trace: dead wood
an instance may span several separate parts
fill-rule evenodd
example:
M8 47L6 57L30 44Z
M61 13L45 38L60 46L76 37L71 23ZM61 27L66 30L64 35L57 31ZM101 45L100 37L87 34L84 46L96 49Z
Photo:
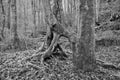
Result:
M98 65L106 69L119 70L120 70L120 67L117 66L112 63L105 62L101 60L97 59L96 60L97 65Z

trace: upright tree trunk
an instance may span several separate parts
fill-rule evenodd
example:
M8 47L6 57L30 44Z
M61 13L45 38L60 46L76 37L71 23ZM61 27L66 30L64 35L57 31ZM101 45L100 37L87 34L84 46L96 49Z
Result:
M34 0L32 0L31 5L32 3L32 7L33 19L34 29L33 33L33 37L36 37L36 32L37 28L36 21L36 1Z
M100 0L95 0L95 11L96 9L95 14L95 22L96 26L99 26L100 24L98 20L99 16L99 12L100 4Z
M77 69L81 69L85 71L90 71L94 70L96 66L94 65L96 65L95 62L96 64L94 53L95 40L94 39L94 17L95 19L94 12L94 0L80 0L81 5L80 6L80 15L82 15L81 18L82 22L81 20L81 26L80 24L81 30L81 35L79 39L78 38L78 42L74 42L72 47L74 56L73 58L73 62L76 68Z
M27 1L23 3L24 7L24 27L25 31L23 32L26 32L28 24L28 21L27 23L28 20L28 16L27 18L28 13L26 7L27 9L27 4L26 6L27 2Z
M17 6L16 1L18 0L12 0L12 13L13 17L12 15L13 21L13 36L14 34L13 41L13 45L15 49L20 49L20 46L19 41L20 43L17 31L17 8L16 4Z
M41 27L41 20L40 22L41 17L40 14L41 16L40 12L41 14L40 9L41 11L40 3L41 5L41 0L37 1L39 2L39 6L38 15L38 27Z
M2 24L2 28L1 32L2 40L4 38L4 34L5 22L5 12L3 2L3 0L0 0L0 2L2 9L2 14L3 18L2 22L3 20Z
M100 4L100 0L95 0L96 4L95 2L96 6L96 18L95 19L97 23L98 21L99 10Z
M11 0L8 0L8 25L7 23L8 29L10 29L11 25Z

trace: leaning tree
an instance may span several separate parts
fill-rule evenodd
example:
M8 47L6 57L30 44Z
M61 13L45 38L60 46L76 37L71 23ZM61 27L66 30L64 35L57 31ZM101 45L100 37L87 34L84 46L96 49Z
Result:
M67 56L63 50L58 42L58 41L62 36L68 38L69 42L70 40L70 34L66 31L64 25L63 27L62 23L63 25L61 16L62 14L61 8L62 4L62 0L53 0L54 5L55 6L51 7L50 6L50 1L48 0L43 0L45 13L45 20L48 27L47 28L47 34L45 44L47 45L46 48L46 49L43 53L43 59L44 61L49 58L52 56L50 55L60 55L65 58L66 56L67 58ZM39 48L41 49L37 52L44 51L42 50L46 47L45 46L44 44L42 48ZM58 49L60 52L59 54L57 51ZM54 19L55 23L53 23L53 21ZM49 6L49 7L45 7L48 6Z

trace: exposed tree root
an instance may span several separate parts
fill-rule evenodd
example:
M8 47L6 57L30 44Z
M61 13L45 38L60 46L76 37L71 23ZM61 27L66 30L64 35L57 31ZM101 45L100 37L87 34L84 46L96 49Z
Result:
M64 60L66 60L64 59L68 57L67 56L61 47L59 43L58 45L58 41L60 37L61 36L55 33L53 33L53 39L52 40L48 40L52 42L48 42L51 44L47 46L49 46L43 53L42 50L44 47L45 43L42 45L36 53L37 54L35 54L30 57L26 58L27 62L28 61L32 58L37 56L42 55L41 60L42 65L43 63L44 62L52 57L60 56L61 58L59 59Z
M45 47L44 48L45 43L46 42L42 43L41 47L36 51L36 54L40 52L44 51Z
M58 35L54 33L53 35L54 35L53 39L50 45L43 55L43 59L44 57L43 62L45 58L50 56L52 54L52 50L55 45L56 45L59 38L59 35Z
M41 63L45 62L46 60L52 58L50 57L54 57L59 56L60 58L58 59L64 60L66 60L64 59L68 57L63 50L58 42L58 39L59 41L60 37L64 37L68 39L69 41L70 42L71 42L69 33L63 29L63 27L59 25L55 24L54 26L53 24L51 28L50 26L50 31L47 33L46 40L44 43L43 45L42 43L42 46L35 52L37 53L32 56L26 59L27 60L31 59L33 57L37 56L42 55L41 59ZM46 47L48 48L45 48L45 44L46 44ZM47 50L44 50L45 49Z

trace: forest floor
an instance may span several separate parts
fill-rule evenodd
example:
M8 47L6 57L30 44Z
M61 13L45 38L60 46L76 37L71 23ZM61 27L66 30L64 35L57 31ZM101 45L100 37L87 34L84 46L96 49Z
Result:
M28 60L25 59L35 54L36 50L32 50L20 51L12 53L0 53L0 80L120 80L120 72L119 70L115 70L111 68L112 69L105 69L101 67L94 72L86 72L86 73L81 70L82 71L78 71L79 73L80 74L74 72L74 66L72 62L72 54L69 48L70 47L65 47L69 45L68 44L67 42L63 41L62 44L65 44L61 46L65 48L66 49L64 49L66 53L69 57L65 60L62 61L58 58L60 57L53 58L47 61L48 62L44 65L42 65L40 59L41 61L41 56L33 57ZM99 47L99 48L95 54L96 54L96 59L102 60L102 61L110 63L115 65L119 67L120 65L120 47L115 46L113 47Z

